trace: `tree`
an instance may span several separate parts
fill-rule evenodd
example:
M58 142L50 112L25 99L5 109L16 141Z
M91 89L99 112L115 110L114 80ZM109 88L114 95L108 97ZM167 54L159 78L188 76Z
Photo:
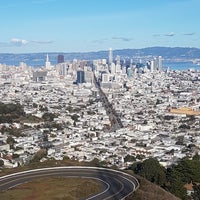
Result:
M99 159L95 158L90 162L91 166L100 167L102 167L106 165L106 162L104 161L99 161Z
M36 153L31 161L32 162L39 162L40 160L41 159L45 157L46 157L47 153L47 150L45 149L40 149L40 150L36 152Z
M76 123L78 121L79 115L75 114L71 116L71 119L75 121Z
M190 126L186 124L183 124L178 127L181 129L190 129Z
M0 167L4 166L4 162L1 158L0 161Z
M65 109L68 110L70 112L74 111L73 110L72 106L69 106Z
M165 115L167 116L164 116L164 120L169 120L174 119L174 116L169 115Z
M35 103L33 103L33 108L37 108L39 106Z
M19 158L19 155L17 154L13 154L12 158L14 159Z
M43 136L43 140L44 142L48 142L48 133L45 133L44 131Z
M63 160L70 160L70 158L69 157L65 155L64 157L63 155Z
M165 189L169 191L176 196L182 199L186 199L187 193L185 188L184 187L185 183L187 183L182 180L182 173L181 173L173 167L169 169L167 169L167 175L166 173L167 178L167 182L168 181L166 185L165 184Z
M186 190L183 186L187 183L196 182L200 182L200 169L199 171L200 166L200 162L197 157L195 159L189 160L188 158L184 158L180 160L177 164L172 166L168 169L167 170L167 175L168 185L166 185L165 189L169 190L169 191L182 199L187 199L187 195ZM197 193L198 195L198 190Z
M39 108L39 110L43 112L47 112L48 110L48 108L44 106L40 105Z
M183 145L184 143L184 136L179 136L178 135L176 144L179 145Z
M156 105L161 104L163 102L159 99L156 100Z
M15 121L15 120L20 118L21 116L25 116L25 113L22 105L18 104L11 103L7 104L5 104L1 102L0 103L0 123L11 123Z
M131 162L136 161L136 158L135 157L128 154L128 155L125 156L124 161L125 162Z
M136 157L136 159L141 160L142 160L146 157L145 156L141 154L137 154Z
M13 138L10 136L9 135L6 141L8 145L9 144L11 149L15 148L14 147L14 145L15 141L14 138Z
M197 153L193 156L193 160L200 161L200 155Z
M146 125L148 124L148 121L146 120L144 120L143 124Z
M44 119L46 121L50 121L50 122L54 120L55 117L56 119L57 115L55 114L46 112L46 113L43 114L42 119Z
M148 180L161 186L166 182L166 173L165 168L161 166L157 160L153 158L150 158L144 161L145 162L139 163L137 164L134 170L135 173L140 175L147 179Z
M193 200L200 200L200 185L194 184L193 187L194 192L193 192L191 196Z

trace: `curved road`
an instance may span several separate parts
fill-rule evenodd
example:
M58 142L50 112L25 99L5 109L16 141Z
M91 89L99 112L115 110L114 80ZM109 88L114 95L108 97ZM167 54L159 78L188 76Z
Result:
M93 167L85 167L76 166L72 167L62 167L44 168L26 171L21 172L8 175L0 177L0 191L7 190L18 185L34 179L34 178L53 177L74 177L91 178L96 179L102 183L102 188L101 192L93 196L88 197L87 200L120 200L124 199L135 191L139 186L137 179L132 176L122 172L110 169Z

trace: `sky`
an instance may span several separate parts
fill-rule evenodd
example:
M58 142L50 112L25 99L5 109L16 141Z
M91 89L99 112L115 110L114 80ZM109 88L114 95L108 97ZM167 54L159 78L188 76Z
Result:
M199 23L200 15L200 0L8 0L0 2L0 53L24 53L47 52L62 52L66 53L75 52L85 52L113 49L123 49L127 48L132 49L158 46L175 47L193 47L200 48L200 27Z

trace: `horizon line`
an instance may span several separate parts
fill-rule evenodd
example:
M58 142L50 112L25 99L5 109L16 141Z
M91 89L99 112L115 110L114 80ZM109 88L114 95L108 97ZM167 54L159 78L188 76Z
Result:
M44 54L42 53L46 54L50 53L53 54L51 53L62 54L73 54L88 53L101 52L105 52L109 51L109 47L107 50L85 51L74 51L70 52L54 51L56 52L52 51L36 52L28 52L24 53L26 52L16 53L10 53L6 52L4 53L0 53L1 54L17 54L15 55L20 54ZM183 48L196 49L200 49L200 48L194 47L184 47L178 46L174 47L162 46L148 46L150 47L134 48L130 48L116 49L112 49L112 51L125 50L140 50L150 48L172 48L170 49L179 48Z

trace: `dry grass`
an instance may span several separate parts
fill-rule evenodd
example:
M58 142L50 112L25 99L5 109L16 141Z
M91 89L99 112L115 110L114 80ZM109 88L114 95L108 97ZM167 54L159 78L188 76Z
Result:
M190 108L180 108L176 109L170 109L170 113L176 114L180 114L193 115L200 115L200 111L195 111Z
M160 187L152 183L141 177L137 176L136 176L138 179L140 183L140 186L138 190L125 200L181 200L170 193L166 191Z
M60 161L53 160L49 160L44 162L39 162L31 163L27 165L15 168L4 168L0 170L0 176L4 176L5 175L22 171L34 169L40 168L51 167L69 166L88 166L91 164L89 163L79 162L75 160L58 160Z
M138 179L140 183L140 187L134 194L127 198L127 200L170 200L179 200L178 198L156 185L148 181L141 177L137 176L136 176ZM89 163L79 162L70 160L66 160L64 161L50 161L43 163L35 163L28 165L30 166L25 166L13 169L3 169L1 173L0 171L0 176L4 176L3 175L26 170L37 168L49 167L58 166L95 166L91 163ZM70 192L60 197L58 196L54 198L49 198L37 199L38 200L70 200L81 199L75 195L80 194L83 196L86 189L87 193L87 194L94 193L91 191L87 191L87 189L88 188L90 188L90 186L88 182L88 187L86 188L83 187L79 185L79 179L75 179L76 185L72 188L71 189L69 184L69 190L67 185L66 184L64 188L66 192L67 191L70 190ZM0 199L3 200L32 200L36 200L36 198L35 199L21 198L17 199L13 197L17 197L15 196L6 196L9 198L3 198L2 194L0 194ZM31 193L28 189L23 191L24 194ZM133 174L133 172L128 170L125 171L128 173ZM55 191L55 193L58 193L55 187L53 187L53 191ZM22 196L22 193L20 189L19 192ZM87 184L83 184L84 187ZM68 180L70 179L66 179L66 181ZM100 187L99 185L99 189L100 191Z
M95 180L91 179L75 178L47 178L43 179L37 179L31 182L29 182L6 191L0 193L0 199L3 200L55 200L75 200L87 197L93 194L100 192L101 188L101 187L100 183Z

